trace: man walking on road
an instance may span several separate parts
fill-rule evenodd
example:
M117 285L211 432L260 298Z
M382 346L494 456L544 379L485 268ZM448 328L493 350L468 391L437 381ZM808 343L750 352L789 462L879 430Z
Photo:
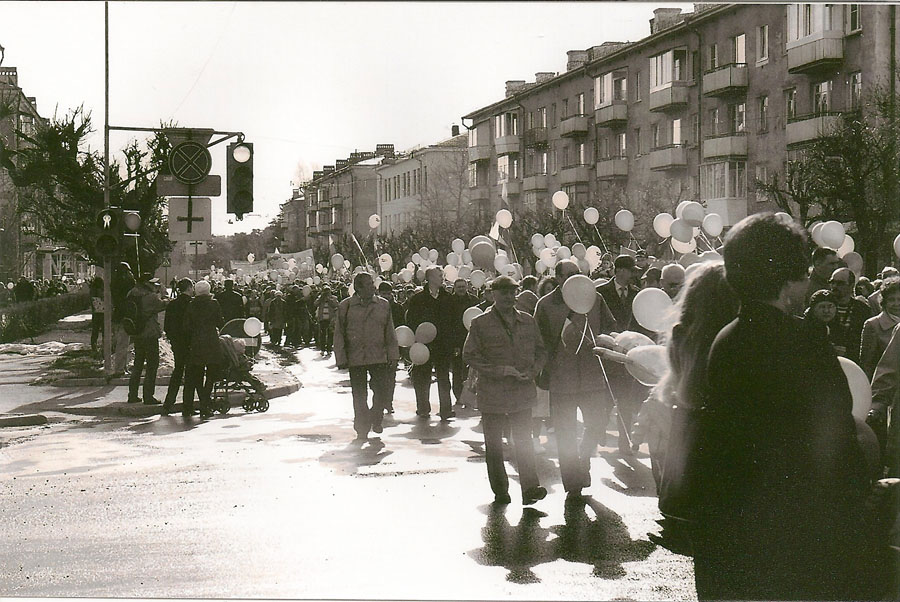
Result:
M388 300L374 294L376 290L371 273L361 272L355 276L353 283L354 295L342 301L338 307L335 326L334 351L336 364L339 369L349 368L354 412L354 426L358 440L366 439L370 430L380 434L383 430L382 421L390 384L390 371L399 357L399 349ZM368 405L368 389L370 385L372 390L372 407Z
M543 366L546 357L541 337L533 317L515 309L517 283L507 276L499 276L490 285L494 293L494 304L488 311L473 320L463 350L464 360L480 375L477 396L478 407L481 411L489 481L497 504L510 504L508 475L505 469L502 438L504 426L508 424L514 445L524 506L529 505L547 496L546 488L540 486L536 470L532 436L531 411L536 402L536 389L534 378Z
M129 381L128 403L139 403L141 400L138 395L141 382L141 375L146 365L143 386L143 403L149 405L162 403L154 397L157 371L160 359L159 340L161 332L156 315L166 307L166 301L160 298L158 290L159 279L153 277L153 273L143 273L138 284L127 294L126 302L135 304L137 333L132 337L135 349L135 357L133 369Z
M168 415L174 406L178 391L182 384L190 346L190 325L185 323L185 315L194 293L194 282L188 278L183 278L177 284L178 296L168 304L165 314L164 329L173 352L174 366L162 411L162 415Z
M234 289L234 280L229 278L224 281L224 291L216 295L217 302L218 301L226 324L231 320L237 318L243 318L246 314L244 306L243 296Z

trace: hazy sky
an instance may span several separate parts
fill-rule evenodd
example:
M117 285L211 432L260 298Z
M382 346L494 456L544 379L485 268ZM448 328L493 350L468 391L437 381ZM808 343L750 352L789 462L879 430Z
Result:
M309 177L312 171L356 151L374 150L376 143L393 143L398 151L443 140L464 114L503 98L505 80L534 80L535 71L565 71L567 50L588 48L606 41L634 41L647 37L653 9L672 5L690 11L692 4L625 2L563 3L500 3L110 2L110 124L147 127L174 120L179 126L243 132L254 145L255 210L261 215L228 225L224 196L213 200L213 233L222 234L265 227L291 193L292 183ZM104 113L104 10L102 2L0 2L0 43L5 49L4 67L18 67L19 84L28 96L36 96L41 115L63 114L82 104L91 112L96 131L90 146L102 151ZM134 134L113 133L110 150L116 156ZM214 174L223 172L224 144L213 148Z

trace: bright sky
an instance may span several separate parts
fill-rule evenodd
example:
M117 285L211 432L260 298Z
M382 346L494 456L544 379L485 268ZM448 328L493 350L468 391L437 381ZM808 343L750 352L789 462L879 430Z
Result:
M172 120L180 126L244 132L254 147L255 216L228 225L224 195L213 201L213 234L227 234L263 227L277 215L279 205L290 197L292 187L318 169L356 150L374 150L376 143L393 143L398 151L443 140L464 114L502 99L505 80L534 80L535 71L565 71L567 50L583 49L609 41L636 41L649 35L649 21L655 8L676 6L688 13L692 4L625 2L561 3L462 3L150 2L110 2L110 124L151 128ZM96 132L89 144L102 151L104 112L104 11L102 2L0 2L0 46L5 47L4 67L18 67L19 84L28 96L36 96L41 115L64 114L82 104L91 112ZM116 158L133 134L113 133L110 150ZM224 145L213 147L213 173L224 174Z

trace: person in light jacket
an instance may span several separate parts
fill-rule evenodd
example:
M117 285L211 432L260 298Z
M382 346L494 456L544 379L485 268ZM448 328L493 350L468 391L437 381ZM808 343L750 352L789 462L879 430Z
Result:
M476 393L478 406L481 411L488 478L497 504L508 504L511 500L508 491L508 477L505 469L502 438L504 425L508 424L512 435L524 505L530 505L546 496L546 489L540 486L536 470L532 437L531 410L536 402L535 376L543 367L546 356L541 336L533 317L515 309L517 283L507 276L500 276L491 282L494 301L488 311L473 320L463 348L463 360L480 375Z
M354 412L354 427L358 440L366 440L370 429L376 433L383 432L382 421L385 404L389 399L392 368L399 359L399 349L388 301L374 294L376 290L371 274L362 272L354 277L354 295L340 302L336 314L334 350L336 364L339 369L349 368ZM368 385L373 389L372 406L368 407Z

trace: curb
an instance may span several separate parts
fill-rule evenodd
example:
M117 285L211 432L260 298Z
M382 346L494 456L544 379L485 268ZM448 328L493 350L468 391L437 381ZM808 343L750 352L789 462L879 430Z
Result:
M18 415L0 416L0 427L8 427L33 426L46 424L48 420L45 416L38 414L26 414L22 415Z
M135 417L147 417L161 414L161 405L145 405L141 403L114 402L106 406L119 415ZM299 382L269 387L264 394L267 400L289 395L300 390L301 386ZM230 407L241 407L245 397L244 391L236 391L228 395ZM171 414L180 414L183 403L177 402L173 407Z

